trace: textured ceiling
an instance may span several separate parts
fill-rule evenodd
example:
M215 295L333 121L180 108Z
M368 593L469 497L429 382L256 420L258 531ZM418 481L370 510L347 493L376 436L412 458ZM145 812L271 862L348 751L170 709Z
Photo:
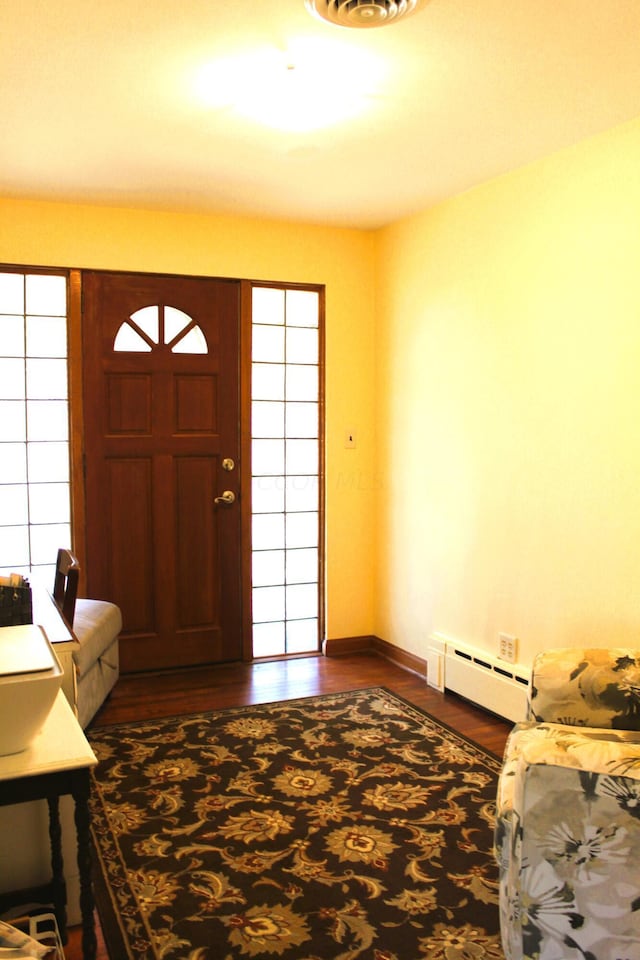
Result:
M640 115L640 0L432 0L419 13L388 27L362 30L343 29L310 17L302 0L114 0L104 4L65 0L55 5L36 0L0 0L0 194L7 196L226 213L373 229L440 201L446 197ZM278 130L241 114L227 97L201 95L201 71L224 58L248 58L266 51L291 60L300 46L314 40L323 71L314 81L329 101L339 101L363 83L361 113L322 129ZM370 77L364 66L335 85L345 61L377 65ZM264 92L262 77L245 71L237 86ZM302 75L305 53L295 61L296 78Z

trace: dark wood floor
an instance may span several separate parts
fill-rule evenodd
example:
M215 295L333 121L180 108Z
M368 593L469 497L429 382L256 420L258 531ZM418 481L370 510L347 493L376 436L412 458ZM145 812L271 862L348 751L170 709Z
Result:
M372 653L333 658L314 657L254 664L237 664L168 673L121 678L110 698L93 722L93 726L257 703L262 703L373 686L383 686L427 711L443 722L497 755L501 755L512 724L496 717L451 694L442 694L427 686L424 679L402 669ZM67 960L82 960L79 930L72 929L65 951ZM109 960L98 926L98 960Z

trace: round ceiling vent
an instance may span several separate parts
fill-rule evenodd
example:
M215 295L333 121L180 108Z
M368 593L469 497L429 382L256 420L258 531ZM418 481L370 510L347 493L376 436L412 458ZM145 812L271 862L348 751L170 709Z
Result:
M362 28L375 27L393 23L414 13L429 0L305 0L305 5L310 12L334 24L346 27Z

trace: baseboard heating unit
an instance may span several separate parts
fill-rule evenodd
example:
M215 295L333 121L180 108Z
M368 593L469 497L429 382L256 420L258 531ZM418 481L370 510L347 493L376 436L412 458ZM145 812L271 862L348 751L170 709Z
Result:
M514 664L493 657L478 648L435 634L430 638L427 656L427 683L440 690L449 690L500 716L515 722L526 718L530 669L520 664Z

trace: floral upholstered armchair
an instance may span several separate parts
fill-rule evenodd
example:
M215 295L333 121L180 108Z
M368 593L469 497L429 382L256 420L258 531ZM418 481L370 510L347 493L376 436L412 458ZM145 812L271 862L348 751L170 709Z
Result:
M614 649L562 649L543 652L533 662L528 720L516 725L507 742L498 786L495 849L500 875L500 916L503 947L507 960L640 960L640 650Z

